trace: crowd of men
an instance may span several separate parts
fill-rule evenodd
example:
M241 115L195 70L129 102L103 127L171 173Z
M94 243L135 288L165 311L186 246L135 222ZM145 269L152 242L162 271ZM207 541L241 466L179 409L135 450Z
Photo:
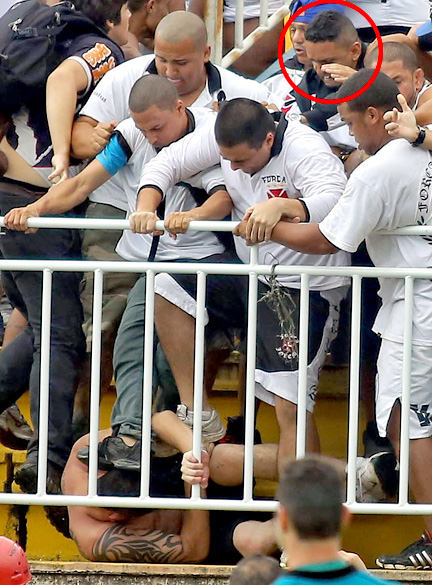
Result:
M305 93L322 99L347 98L340 106L319 103L294 92L281 73L261 83L213 64L205 24L197 14L164 0L128 1L81 1L74 4L100 27L101 35L78 36L62 63L47 77L45 103L0 113L0 211L7 229L0 239L0 254L7 259L77 259L240 264L249 260L249 246L258 243L259 265L316 266L323 274L310 277L306 449L317 454L321 447L313 414L320 372L338 334L341 308L349 295L350 278L326 275L325 268L362 265L428 268L431 264L430 240L421 236L387 236L375 232L430 222L432 92L430 58L432 35L428 1L390 1L384 16L379 3L355 2L375 19L384 41L382 70L365 92L380 55L370 27L341 5L329 3L307 9L291 26L294 54L286 59L286 69ZM142 448L151 449L151 495L188 497L191 483L200 483L203 498L242 498L243 435L227 430L207 398L226 348L238 337L246 347L248 277L236 275L208 275L206 286L206 378L203 393L201 462L192 455L197 276L161 273L155 276L152 442L142 443L145 327L147 274L109 272L103 275L101 384L108 387L114 374L116 393L110 428L100 432L98 494L120 496L139 495ZM281 546L273 517L225 512L69 507L67 530L87 559L128 562L236 562L239 557L257 553L280 556ZM274 406L280 433L279 443L254 445L254 477L281 481L279 524L288 535L281 548L290 549L289 564L299 572L310 562L299 541L315 535L315 527L291 522L294 512L326 500L319 470L307 468L311 485L298 503L294 497L295 474L287 481L284 473L296 453L299 348L300 276L259 276L255 381L256 398ZM48 493L86 494L88 481L88 392L92 342L93 273L54 272L52 281L47 488ZM364 282L360 376L368 416L364 458L358 458L359 495L363 475L374 478L388 498L396 494L404 347L405 286L401 278ZM13 408L16 400L29 388L33 431L25 462L16 472L15 481L25 493L37 492L40 365L42 318L42 272L2 271L2 285L13 307L9 334L0 355L0 412ZM413 310L410 430L410 490L417 503L432 503L432 438L430 380L432 373L430 280L413 281ZM55 229L39 230L28 226L28 218L53 215L130 219L129 231ZM380 567L432 568L432 520L426 516L422 538L394 556L384 555L377 560ZM213 232L187 231L190 221L229 218L238 222L232 239ZM347 571L346 563L317 555L323 571ZM319 537L331 538L339 532L337 521ZM291 11L309 5L311 0L294 0ZM341 498L337 496L331 514L336 518ZM164 219L164 232L155 229L158 219Z

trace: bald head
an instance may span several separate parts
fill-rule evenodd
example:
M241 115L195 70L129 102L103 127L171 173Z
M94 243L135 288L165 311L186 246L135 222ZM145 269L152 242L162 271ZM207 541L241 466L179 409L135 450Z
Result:
M194 13L183 11L177 11L167 15L161 20L156 29L155 36L155 43L159 39L169 44L174 45L190 39L197 50L203 51L207 45L207 32L204 22Z
M157 106L161 110L174 110L178 102L179 98L177 91L173 83L164 77L157 75L148 74L138 79L132 87L129 98L129 107L130 111L137 114L144 112L153 106Z

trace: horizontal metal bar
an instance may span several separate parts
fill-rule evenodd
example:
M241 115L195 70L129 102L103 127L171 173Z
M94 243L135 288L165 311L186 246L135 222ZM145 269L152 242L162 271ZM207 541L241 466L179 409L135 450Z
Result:
M121 230L130 229L129 219L77 218L70 217L65 218L53 217L28 218L28 226L36 228L94 229L113 230ZM241 222L234 221L200 220L202 221L191 221L188 229L191 231L213 231L230 232ZM427 226L410 226L388 231L381 230L374 233L376 234L385 235L404 235L408 236L419 235L432 235L432 225ZM160 220L156 222L156 229L164 230L164 221ZM0 227L4 227L4 217L0 215Z
M139 508L177 509L233 510L273 512L277 510L278 502L274 500L223 500L205 499L199 501L189 498L155 498L149 497L143 498L95 496L47 495L43 496L15 493L0 493L0 504L7 504L63 506L112 507ZM432 504L406 504L402 505L387 503L354 503L346 506L354 514L412 515L432 515Z
M202 271L208 274L234 274L247 275L253 273L266 276L272 274L290 276L298 276L303 273L313 276L351 276L356 275L366 278L375 278L379 276L390 278L403 278L410 276L415 279L432 279L432 268L410 268L368 267L347 266L341 267L315 266L285 266L279 265L274 268L270 265L256 265L252 267L248 264L196 263L166 262L137 262L121 261L111 262L107 261L31 260L0 260L0 270L39 271L46 269L63 272L68 271L80 272L85 271L93 271L99 269L103 272L123 272L142 273L149 269L153 269L155 273L194 274L198 271Z

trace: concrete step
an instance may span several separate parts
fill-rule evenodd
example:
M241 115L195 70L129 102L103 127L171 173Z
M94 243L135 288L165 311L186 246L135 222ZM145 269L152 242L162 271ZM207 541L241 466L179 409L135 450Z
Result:
M227 585L233 567L223 566L199 565L166 565L99 563L41 563L31 563L34 583L38 585L88 585L168 585L221 585ZM375 570L371 572L375 577L418 585L432 582L432 574L427 571L393 571Z

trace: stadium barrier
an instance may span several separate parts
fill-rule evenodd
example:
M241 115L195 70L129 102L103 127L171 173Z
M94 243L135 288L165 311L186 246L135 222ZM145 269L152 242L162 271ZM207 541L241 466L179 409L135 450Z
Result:
M253 46L256 41L265 33L270 30L283 20L290 12L289 7L292 0L285 0L284 4L273 14L269 18L268 11L268 0L260 0L260 13L259 26L255 29L246 37L244 37L244 0L236 0L235 33L235 39L234 46L224 57L222 48L223 44L223 0L206 0L204 17L209 37L209 41L212 51L212 62L227 68L233 64L237 59Z
M0 260L0 270L39 271L43 272L38 476L37 494L11 493L0 493L0 504L75 505L110 507L145 507L175 509L241 510L274 511L278 504L272 500L253 500L253 466L256 315L257 311L257 284L259 275L301 275L300 304L298 417L297 432L297 457L304 456L306 439L306 377L308 338L309 280L312 275L349 276L352 283L351 345L349 393L347 505L351 512L363 514L402 514L423 515L432 513L432 504L414 504L409 502L409 424L413 295L415 279L432 279L432 268L314 267L258 265L258 245L250 248L250 264L234 264L143 262ZM199 486L193 486L191 498L158 498L149 496L149 473L150 463L154 305L154 281L157 273L174 273L197 274L197 303L194 393L194 413L202 412L206 277L210 274L240 274L249 276L246 384L246 419L244 485L244 496L242 500L222 500L200 499ZM106 272L122 272L147 273L144 357L141 492L139 497L110 497L97 495L97 453L99 421L101 330L103 279ZM405 320L401 433L400 474L398 503L356 503L356 465L358 434L361 295L362 279L378 277L405 279ZM50 323L52 276L57 271L94 272L93 330L91 375L90 422L90 452L88 496L50 495L46 493L49 385ZM129 220L61 218L30 218L28 227L47 228L96 229L129 229ZM188 228L195 231L231 231L237 223L224 221L193 221ZM432 236L432 226L399 228L387 234ZM201 417L194 418L193 449L198 458L201 453ZM163 229L163 221L158 221L156 229ZM0 227L5 225L0 217Z

